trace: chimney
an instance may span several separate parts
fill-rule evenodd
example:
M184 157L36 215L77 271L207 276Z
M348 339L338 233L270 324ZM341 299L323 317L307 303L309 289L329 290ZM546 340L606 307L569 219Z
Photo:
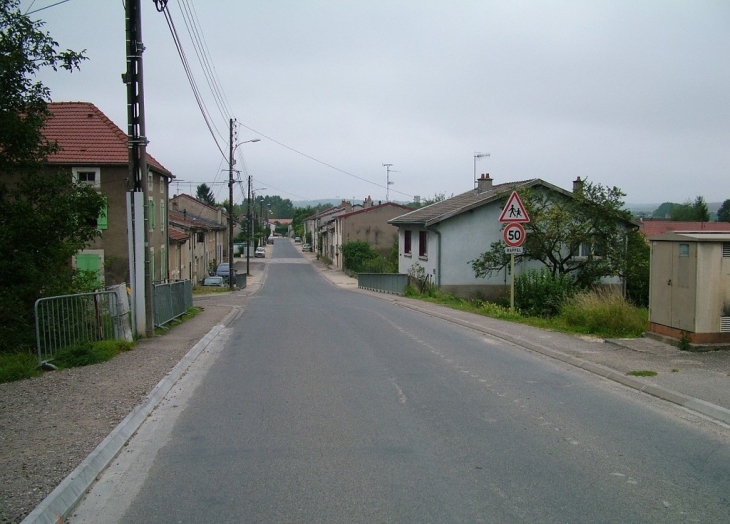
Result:
M481 193L486 191L492 188L493 181L488 174L482 174L477 182L477 193Z
M580 177L579 175L573 183L573 194L582 194L583 190L583 182Z
M364 202L364 207L371 207L373 206L373 202L370 195L368 195Z
M348 211L351 209L351 205L349 201L343 199L341 202L340 207L344 208L347 212Z

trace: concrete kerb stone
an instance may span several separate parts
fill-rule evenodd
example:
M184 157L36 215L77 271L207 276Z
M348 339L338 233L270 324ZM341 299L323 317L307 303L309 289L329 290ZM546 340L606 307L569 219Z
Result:
M499 338L513 344L574 366L625 386L675 404L724 423L730 424L730 411L724 407L652 384L648 384L640 380L599 364L585 360L507 333L436 311L434 308L424 307L401 300L396 296L374 292L366 292L371 296L386 300L399 306L424 313L485 334ZM630 347L612 340L609 343L620 346ZM333 284L337 283L329 279Z
M135 407L77 468L73 471L23 520L21 524L55 524L67 517L93 483L98 475L110 464L149 415L161 401L188 368L227 325L243 312L239 309L234 309L228 313L221 323L212 328L154 388L144 403Z

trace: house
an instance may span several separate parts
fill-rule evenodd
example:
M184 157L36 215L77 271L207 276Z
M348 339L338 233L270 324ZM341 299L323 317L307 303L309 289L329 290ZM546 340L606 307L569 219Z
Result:
M208 275L209 271L215 269L219 263L227 260L228 246L228 235L227 214L219 208L215 208L187 195L177 195L170 200L169 212L170 230L170 239L173 250L170 259L170 272L171 278L182 279L189 279L194 282L198 282Z
M386 257L390 254L398 234L398 228L388 223L389 220L401 215L405 212L412 211L410 207L392 202L374 204L369 195L365 200L362 208L337 215L334 220L333 249L334 255L333 262L338 269L343 269L344 262L341 252L342 245L351 241L360 241L367 242L373 250Z
M312 251L334 260L335 253L334 234L334 221L335 217L341 214L349 212L356 208L363 207L358 205L354 206L344 199L339 206L331 207L326 209L308 217L303 220L304 234L304 241L310 241L312 245Z
M675 221L660 219L641 219L639 231L648 239L668 233L673 232L700 232L704 231L711 232L730 232L730 222L707 222L685 221Z
M574 193L582 190L582 182L579 177L574 183L573 193L553 185L538 178L494 185L488 174L477 180L477 188L397 217L388 222L399 228L399 273L407 273L422 269L426 278L443 291L464 297L479 297L490 300L502 297L509 292L509 268L505 268L485 278L477 278L469 261L480 258L482 253L489 251L492 243L502 240L502 224L499 219L506 201L512 191L524 190L528 188L572 198ZM519 274L530 269L538 269L545 267L538 261L521 259L514 271ZM616 278L605 283L619 283Z
M47 158L47 169L65 169L74 180L91 185L104 195L107 201L105 212L99 217L98 225L102 235L74 257L73 263L77 268L98 272L101 282L108 286L130 281L127 227L127 213L126 194L133 189L134 180L130 180L128 140L126 134L92 103L82 102L59 102L47 104L51 115L47 121L43 131L46 138L58 143L60 150ZM174 176L153 157L147 153L148 174L145 181L148 199L149 254L153 281L168 279L168 230L167 209L169 185Z

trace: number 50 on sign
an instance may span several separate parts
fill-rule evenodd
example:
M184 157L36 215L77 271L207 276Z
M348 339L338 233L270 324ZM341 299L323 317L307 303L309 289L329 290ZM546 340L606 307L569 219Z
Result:
M503 238L506 245L511 248L518 247L522 245L525 239L525 231L523 226L519 223L510 223L503 229Z

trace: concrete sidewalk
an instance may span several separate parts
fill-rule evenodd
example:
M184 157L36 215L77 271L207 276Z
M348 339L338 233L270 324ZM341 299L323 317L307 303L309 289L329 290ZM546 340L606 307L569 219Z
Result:
M689 352L680 350L670 344L645 337L636 339L604 339L563 334L456 310L436 304L400 296L358 289L357 280L340 271L326 266L312 255L305 254L326 279L335 285L365 294L460 325L581 368L625 385L687 408L730 425L730 351ZM631 376L626 374L633 371L652 371L658 374L652 377Z

